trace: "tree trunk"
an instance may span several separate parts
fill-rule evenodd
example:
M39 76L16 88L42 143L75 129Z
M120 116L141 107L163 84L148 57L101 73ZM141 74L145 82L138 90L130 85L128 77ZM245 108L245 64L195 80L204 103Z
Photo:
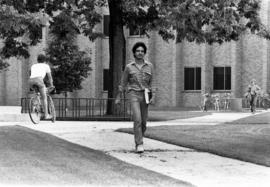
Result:
M110 54L109 71L109 75L110 79L109 82L108 94L108 98L115 98L118 92L118 88L121 78L122 72L125 66L126 50L126 46L123 28L122 14L121 3L117 0L110 0L108 1L110 14L109 33L109 50ZM111 100L108 101L107 110L107 114L115 114L119 112L115 106L114 108L114 102Z

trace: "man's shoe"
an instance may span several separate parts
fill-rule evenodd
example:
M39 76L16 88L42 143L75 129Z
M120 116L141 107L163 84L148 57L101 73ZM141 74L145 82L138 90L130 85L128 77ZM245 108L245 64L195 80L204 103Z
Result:
M46 120L52 119L52 116L50 115L48 115L43 118Z
M136 148L136 152L139 153L143 153L144 151L143 145L141 144L142 145L138 145Z

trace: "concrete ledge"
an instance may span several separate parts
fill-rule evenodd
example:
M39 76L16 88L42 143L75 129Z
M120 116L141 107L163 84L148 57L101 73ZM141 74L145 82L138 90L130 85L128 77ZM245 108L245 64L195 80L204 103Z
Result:
M0 114L21 114L21 106L0 106Z
M242 102L242 98L232 98L231 101L231 109L232 111L236 111L240 112L243 111Z
M30 118L28 114L0 114L0 122L26 122L30 121Z

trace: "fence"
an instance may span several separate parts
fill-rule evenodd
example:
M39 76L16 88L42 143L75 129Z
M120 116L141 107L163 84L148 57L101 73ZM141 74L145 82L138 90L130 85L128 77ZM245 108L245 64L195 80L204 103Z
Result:
M122 99L121 104L117 105L113 104L116 99L107 99L85 98L53 98L54 103L56 111L57 120L79 120L100 121L104 121L108 120L113 121L131 121L131 107L130 102L126 99ZM28 108L29 98L21 98L22 113L28 113ZM107 108L111 103L113 114L107 114Z
M131 107L130 103L128 99L122 99L121 104L116 106L117 105L112 105L113 114L107 114L107 108L110 103L114 103L115 99L107 99L85 98L53 98L54 103L56 111L57 120L79 120L84 121L82 120L89 121L129 121L132 119L131 112ZM266 109L270 107L270 100L265 100L257 99L257 108L262 108ZM22 113L28 113L28 106L30 98L21 98ZM242 100L242 108L247 109L250 107L249 104L244 97ZM214 110L214 105L211 101L208 106L208 110ZM224 110L224 102L225 101L221 100L220 105L220 110ZM229 105L229 110L231 110L230 103Z

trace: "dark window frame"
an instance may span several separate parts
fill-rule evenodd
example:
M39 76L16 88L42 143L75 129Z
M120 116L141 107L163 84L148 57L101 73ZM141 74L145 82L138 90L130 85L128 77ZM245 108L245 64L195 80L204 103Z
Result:
M103 15L103 35L104 33L105 37L109 37L109 28L110 16L108 15Z
M108 83L109 79L109 69L103 69L103 91L108 91L109 85L109 81Z
M186 91L190 91L201 90L201 67L184 67L184 90ZM190 80L190 79L192 79L191 83Z
M215 66L213 69L213 90L231 90L231 67L229 66Z

